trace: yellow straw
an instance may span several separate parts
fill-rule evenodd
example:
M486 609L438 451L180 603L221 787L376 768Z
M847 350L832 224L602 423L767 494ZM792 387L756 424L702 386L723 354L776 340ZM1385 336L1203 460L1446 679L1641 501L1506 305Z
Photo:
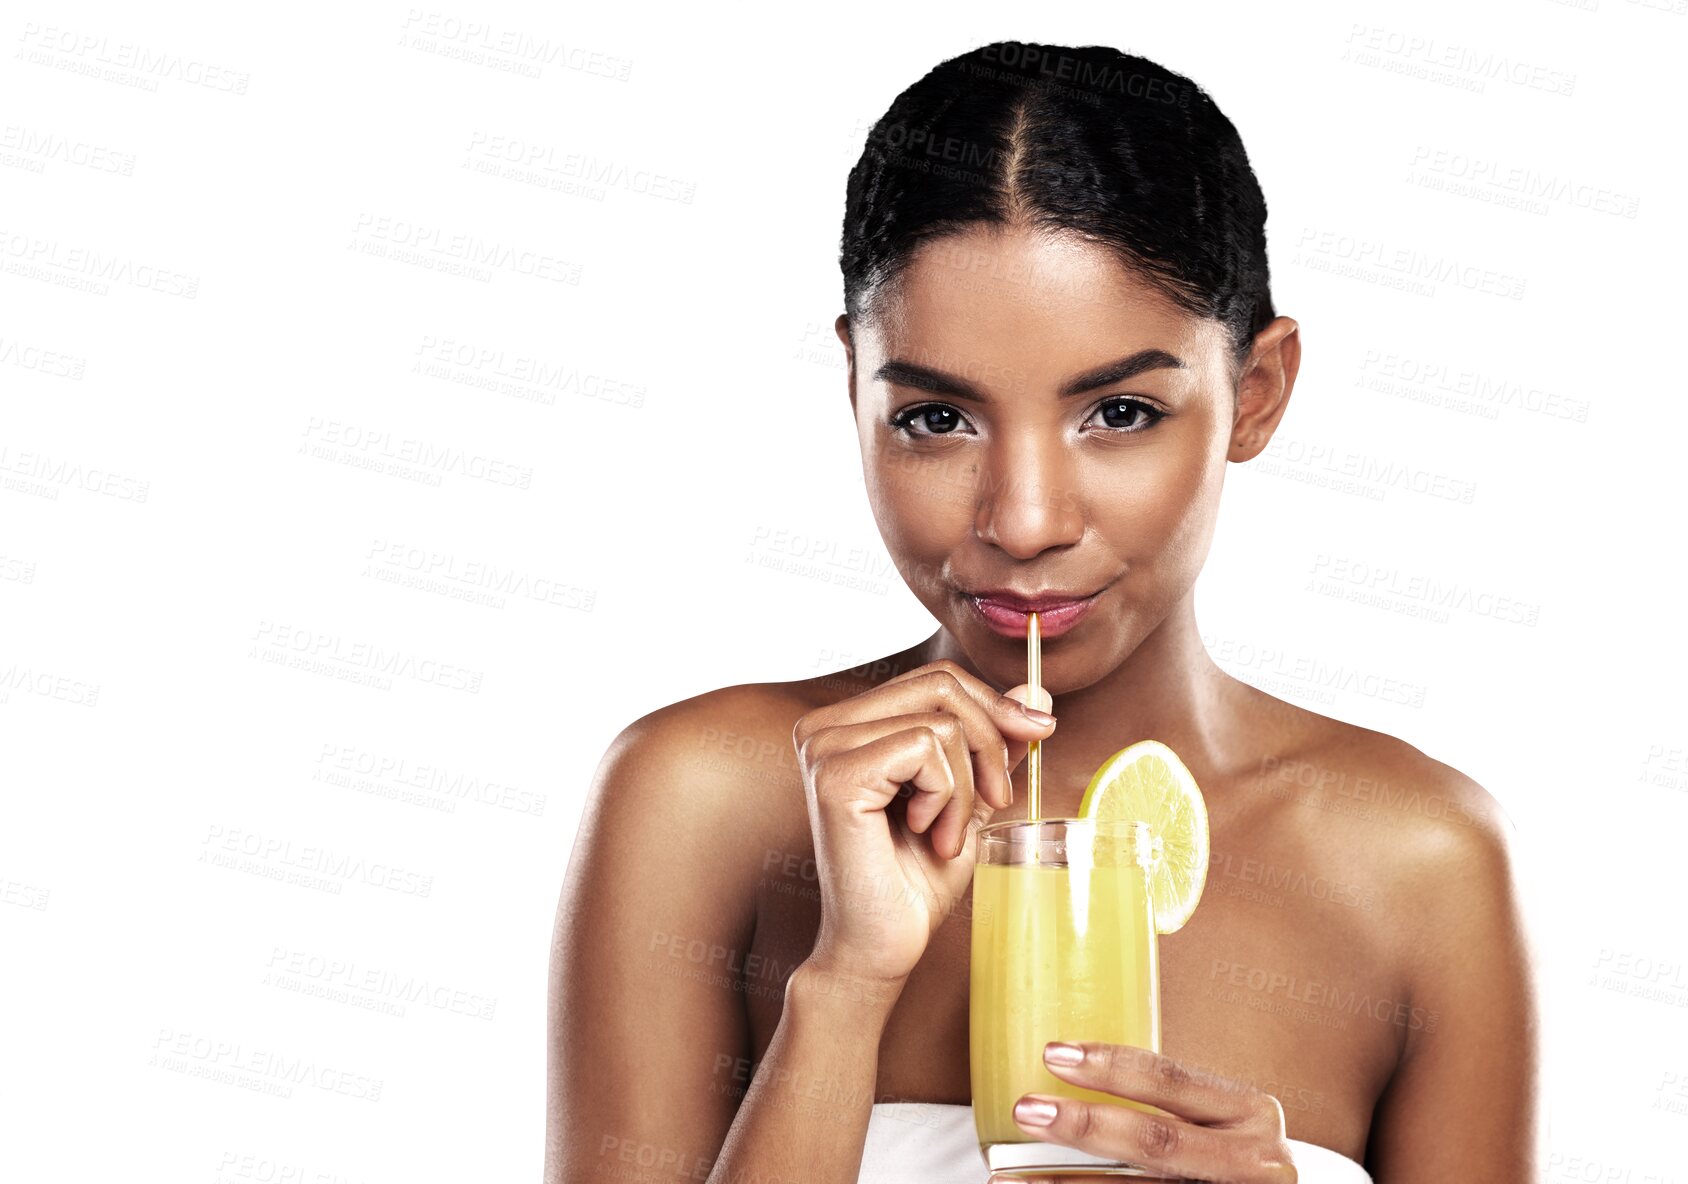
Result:
M1028 640L1028 681L1030 688L1029 702L1034 706L1039 706L1041 683L1041 638L1038 614L1034 612L1029 615ZM1041 742L1037 738L1029 742L1028 757L1028 820L1035 821L1041 817Z

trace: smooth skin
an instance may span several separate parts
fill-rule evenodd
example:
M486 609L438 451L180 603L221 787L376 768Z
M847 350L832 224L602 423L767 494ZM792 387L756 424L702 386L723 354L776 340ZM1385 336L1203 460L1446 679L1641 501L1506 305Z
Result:
M1482 786L1403 741L1288 704L1222 672L1195 622L1193 590L1212 538L1226 466L1259 456L1284 415L1301 360L1297 322L1277 317L1234 369L1220 325L1183 310L1109 252L1068 234L976 227L927 243L865 324L838 320L870 504L898 572L940 625L925 641L876 661L800 681L732 686L659 709L623 729L600 764L570 862L552 946L546 1180L579 1180L609 1171L640 1179L856 1181L872 1101L968 1102L968 907L977 826L1025 815L1023 756L1029 739L1044 738L1045 815L1072 816L1093 769L1126 744L1149 737L1169 743L1197 777L1208 806L1214 856L1203 901L1185 928L1161 939L1162 1053L1096 1042L1055 1076L1163 1108L1171 1117L1059 1098L1049 1125L1021 1124L1027 1135L1150 1164L1180 1178L1288 1183L1297 1177L1287 1138L1321 1144L1363 1162L1379 1184L1534 1180L1538 1161L1537 1018L1532 951L1512 869L1512 825ZM1042 676L1053 727L1024 716L1025 642L993 634L961 592L998 587L1103 591L1076 629L1044 642ZM1145 350L1177 361L1062 396L1098 366ZM1317 527L1287 522L1286 539Z

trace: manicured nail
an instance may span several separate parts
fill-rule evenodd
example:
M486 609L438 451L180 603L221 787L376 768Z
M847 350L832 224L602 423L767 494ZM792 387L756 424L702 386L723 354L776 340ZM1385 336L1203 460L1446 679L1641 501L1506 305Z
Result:
M1037 1126L1045 1126L1050 1124L1056 1116L1057 1108L1053 1102L1027 1097L1017 1102L1013 1111L1016 1120L1026 1125Z
M1022 705L1022 713L1033 722L1045 726L1053 725L1056 721L1053 715L1028 705Z
M1074 1044L1063 1042L1052 1042L1046 1045L1044 1056L1047 1062L1051 1064L1065 1066L1076 1066L1083 1062L1084 1054L1082 1048Z

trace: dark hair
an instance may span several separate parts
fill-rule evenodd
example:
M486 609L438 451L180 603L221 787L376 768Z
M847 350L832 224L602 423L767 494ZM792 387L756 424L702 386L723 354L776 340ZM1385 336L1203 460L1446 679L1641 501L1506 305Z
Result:
M1221 321L1230 335L1233 368L1245 358L1252 338L1273 319L1264 231L1266 203L1235 127L1198 84L1149 60L1105 46L1072 47L1007 41L989 44L939 64L898 96L868 134L865 150L849 174L840 260L848 316L871 315L883 287L896 279L921 243L978 224L1069 230L1110 249L1182 308Z

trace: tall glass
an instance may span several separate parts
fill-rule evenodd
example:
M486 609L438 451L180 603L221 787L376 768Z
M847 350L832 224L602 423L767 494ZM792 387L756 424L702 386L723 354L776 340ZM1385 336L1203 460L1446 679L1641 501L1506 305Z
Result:
M1159 846L1146 821L1008 820L982 828L973 885L970 976L970 1055L974 1117L982 1153L990 1169L1012 1176L1042 1174L1070 1167L1087 1174L1154 1176L1142 1167L1032 1138L1016 1124L1011 1111L1020 1096L1033 1092L1134 1107L1159 1114L1158 1108L1070 1084L1052 1074L1042 1059L1048 1041L1105 1041L1161 1051L1157 945L1148 878Z

